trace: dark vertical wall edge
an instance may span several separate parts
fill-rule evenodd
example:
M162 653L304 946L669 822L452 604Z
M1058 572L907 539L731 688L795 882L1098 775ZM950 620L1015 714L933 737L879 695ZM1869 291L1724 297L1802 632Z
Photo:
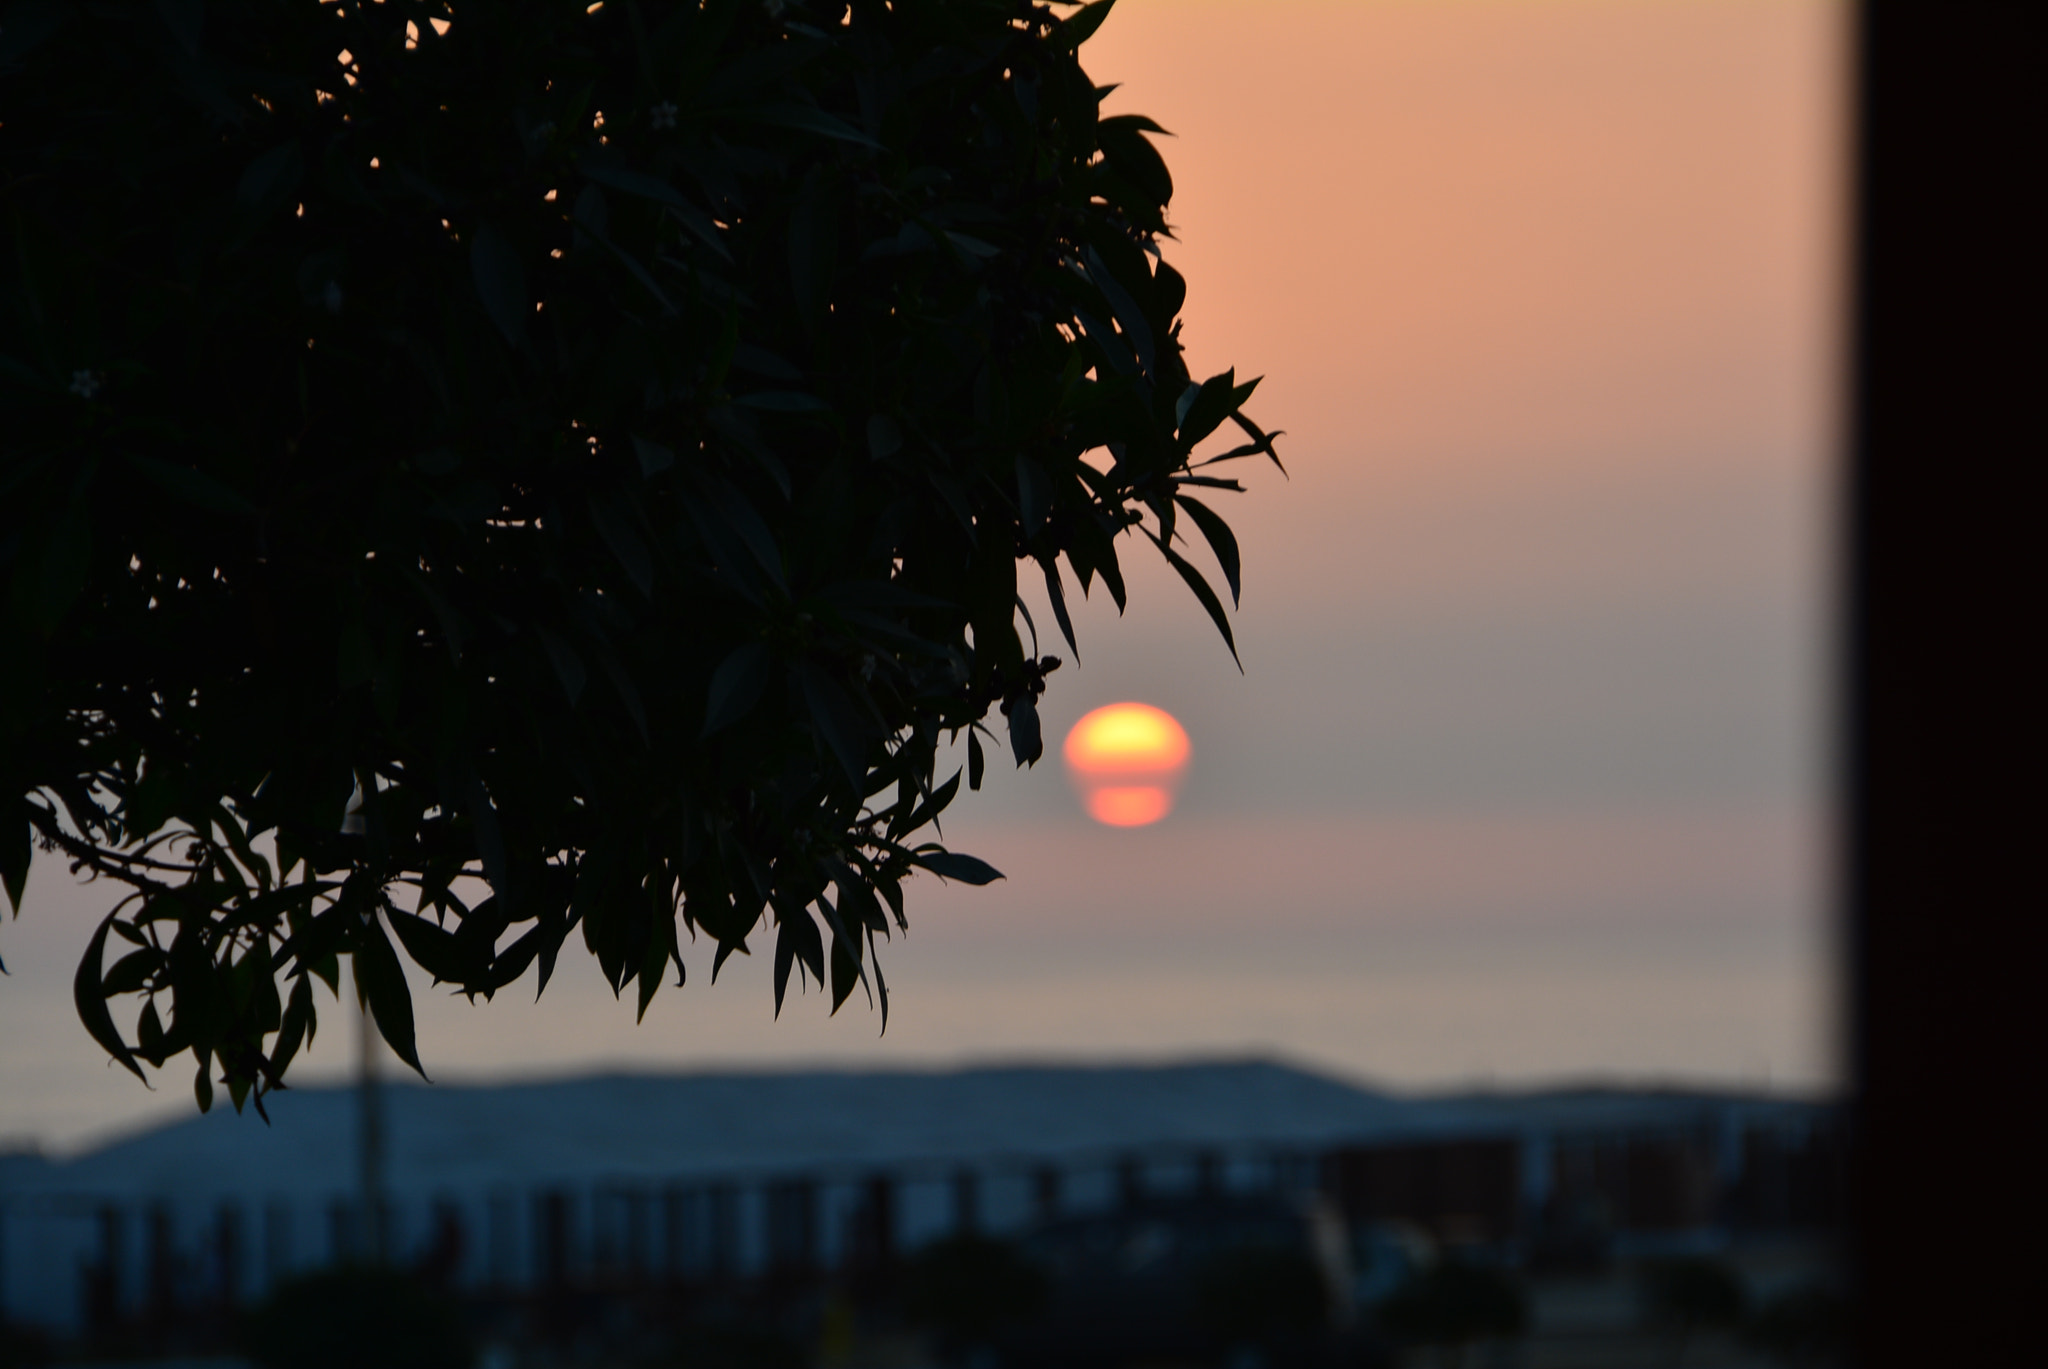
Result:
M2042 5L1866 0L1859 13L1856 289L1852 404L1845 803L1848 821L1852 1067L1856 1085L1855 1362L1863 1366L2022 1363L2047 1355L2039 1325L2039 1224L2048 1154L2042 1083L2048 974L2034 945L2048 909L2048 803L2043 800L2042 714L2048 711L2048 522L2039 493L2048 456L2048 355L2042 306L2048 69Z

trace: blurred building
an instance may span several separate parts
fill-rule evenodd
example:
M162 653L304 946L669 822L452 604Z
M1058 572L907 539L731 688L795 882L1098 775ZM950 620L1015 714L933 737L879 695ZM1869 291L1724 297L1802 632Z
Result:
M1056 1244L1078 1230L1118 1231L1157 1244L1217 1218L1132 1225L1136 1215L1279 1201L1313 1217L1333 1278L1363 1277L1389 1231L1515 1264L1583 1264L1660 1253L1712 1252L1750 1235L1827 1229L1840 1213L1840 1116L1827 1103L1735 1094L1604 1089L1396 1097L1281 1064L1250 1062L1148 1067L1003 1067L942 1072L625 1075L517 1085L386 1087L381 1192L374 1209L364 1199L357 1100L351 1089L297 1089L270 1098L271 1124L223 1108L57 1161L24 1154L0 1159L0 1314L59 1334L236 1306L294 1272L365 1258L375 1230L387 1257L479 1297L719 1282L727 1286L844 1277L963 1230Z

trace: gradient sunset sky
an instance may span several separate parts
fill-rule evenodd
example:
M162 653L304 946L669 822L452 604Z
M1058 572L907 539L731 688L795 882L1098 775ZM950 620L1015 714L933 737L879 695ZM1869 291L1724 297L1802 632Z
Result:
M1248 469L1249 493L1218 501L1243 545L1242 676L1195 602L1145 546L1127 551L1131 614L1094 601L1077 613L1082 659L1055 674L1045 706L1050 761L1018 774L998 755L988 790L956 804L945 834L1009 875L990 890L916 886L909 938L883 950L893 998L888 1036L858 996L833 1020L815 991L772 1021L766 955L730 963L714 988L702 945L684 991L663 990L639 1029L591 964L568 958L542 1003L515 989L477 1009L420 987L420 1052L436 1077L462 1079L581 1069L1273 1054L1370 1081L1413 1086L1599 1077L1814 1086L1836 1080L1827 852L1828 668L1841 253L1843 7L1835 0L1123 0L1082 56L1116 110L1155 117L1177 186L1167 255L1189 278L1186 337L1196 369L1266 375L1251 412L1280 429L1290 476ZM98 899L39 864L23 918L0 929L0 1134L58 1143L189 1106L189 1064L174 1066L153 1095L105 1063L72 1014L69 980ZM1194 760L1173 815L1154 827L1112 831L1085 818L1057 762L1057 739L1087 710L1123 698L1168 708L1191 734ZM354 1034L336 1011L303 1064L309 1079L349 1068Z

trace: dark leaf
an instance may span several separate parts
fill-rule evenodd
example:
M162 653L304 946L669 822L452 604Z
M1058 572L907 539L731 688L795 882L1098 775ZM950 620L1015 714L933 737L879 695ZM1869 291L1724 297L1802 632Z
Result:
M1231 591L1234 605L1238 604L1241 596L1239 551L1234 535L1222 518L1200 502L1186 496L1176 496L1176 501L1189 515L1203 534L1216 556Z
M1054 39L1061 46L1072 51L1093 35L1110 13L1115 0L1096 0L1096 3L1087 4L1061 22Z
M1010 701L1008 722L1011 748L1019 768L1035 763L1043 754L1042 729L1035 704L1029 694L1022 694Z
M22 0L7 9L4 25L0 25L0 72L13 70L19 62L53 34L75 8L69 0Z
M951 803L957 794L962 776L957 770L954 775L934 789L926 800L911 811L899 825L892 825L891 832L892 837L913 833L928 822L934 821Z
M817 396L809 393L794 391L771 390L757 392L735 397L734 404L769 412L786 413L830 413L832 407Z
M799 671L800 686L813 724L854 785L859 786L865 774L867 728L847 694L817 666L807 663Z
M478 226L471 240L470 263L473 283L488 316L507 341L517 348L526 344L529 317L533 310L524 267L515 248L494 225L486 222Z
M874 933L870 930L868 937L870 954L869 958L874 971L876 993L879 1004L881 1019L881 1033L885 1034L888 1021L889 996L878 953L874 945Z
M652 558L644 540L635 529L620 497L614 491L604 496L592 495L587 502L589 514L603 541L643 597L652 598L654 571Z
M140 473L165 492L194 507L211 512L230 515L255 515L257 508L239 493L203 471L164 460L132 454L126 458Z
M42 559L40 592L35 603L35 624L43 636L53 635L85 588L90 571L93 542L92 529L80 511L74 507L49 532L47 545Z
M900 427L893 419L885 415L876 414L869 417L866 430L870 454L875 460L885 460L902 449L903 443Z
M1155 543L1169 562L1188 585L1218 628L1231 652L1233 658L1242 672L1242 663L1238 659L1233 636L1225 610L1198 570L1180 556L1164 541L1152 534Z
M310 976L301 975L295 982L286 1005L270 1058L271 1074L282 1077L311 1031L314 1015Z
M473 963L467 949L457 936L431 921L400 909L387 906L384 914L393 932L412 960L431 975L436 983L451 983L465 986L480 979L480 966Z
M1129 251L1112 248L1107 262L1093 243L1085 250L1091 279L1103 293L1146 375L1155 375L1157 370L1155 342L1149 321L1138 303L1137 291L1149 292L1149 279L1145 272L1142 253L1124 243L1117 245Z
M544 626L535 623L534 631L551 663L572 708L578 703L587 679L587 673L581 659L569 644Z
M944 878L978 886L986 885L1005 876L981 859L960 853L928 848L912 854L911 858L914 863Z
M203 38L205 6L203 0L156 0L156 9L180 47L188 54L196 56L200 51ZM10 25L14 17L10 15Z
M1056 621L1069 648L1078 664L1080 657L1076 637L1056 560L1049 558L1041 562L1047 588L1048 597L1053 609Z
M695 206L671 184L655 176L586 156L577 169L589 179L603 186L681 210L695 211ZM592 216L591 222L602 230L601 222Z
M815 107L788 102L771 102L730 108L719 112L725 117L817 134L840 141L878 150L880 145L853 126Z
M1197 388L1193 386L1183 397L1178 415L1180 447L1183 453L1191 452L1195 445L1215 431L1237 406L1234 396L1234 371L1227 371L1210 378Z
M114 919L111 915L102 921L92 937L74 978L74 1002L82 1023L95 1040L117 1061L140 1079L146 1080L132 1053L113 1023L102 981L102 968L107 934Z
M657 908L649 921L649 932L638 969L638 995L636 1022L644 1021L646 1012L663 981L674 943L674 928L673 915L663 908Z
M765 643L754 642L745 644L728 654L712 675L707 696L705 720L699 737L707 737L743 717L752 710L767 682L772 655Z
M1036 535L1044 525L1049 513L1049 490L1047 478L1038 464L1019 454L1015 463L1019 497L1018 505L1024 538L1028 540Z
M666 446L635 436L633 443L643 477L650 478L673 467L675 463L675 452Z
M417 1054L412 1003L402 967L380 920L373 916L364 919L357 939L354 960L357 977L380 1034L400 1060L426 1079Z
M1173 184L1165 162L1147 139L1133 127L1105 121L1098 125L1098 138L1109 164L1120 178L1130 183L1162 207L1171 201Z
M266 214L282 208L298 187L304 175L304 155L299 143L292 141L279 146L257 157L247 166L237 186L237 201L243 208L259 214Z
M799 908L779 916L774 970L775 982L775 1012L778 1018L783 1004L788 974L792 963L801 965L823 986L825 982L823 941L817 925L807 910Z
M4 888L11 909L17 917L22 909L26 880L32 856L34 826L27 817L25 804L18 809L24 815L17 819L0 818L0 888Z
M101 988L102 995L109 998L140 991L153 973L164 964L165 956L154 948L134 951L118 960L106 973Z

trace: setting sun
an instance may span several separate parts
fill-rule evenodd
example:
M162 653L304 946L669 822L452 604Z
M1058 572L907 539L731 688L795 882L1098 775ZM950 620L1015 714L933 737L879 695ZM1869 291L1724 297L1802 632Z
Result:
M1089 815L1106 825L1129 827L1154 823L1171 812L1175 790L1186 770L1191 750L1187 733L1173 716L1151 705L1123 701L1097 708L1080 719L1066 737L1063 755Z

